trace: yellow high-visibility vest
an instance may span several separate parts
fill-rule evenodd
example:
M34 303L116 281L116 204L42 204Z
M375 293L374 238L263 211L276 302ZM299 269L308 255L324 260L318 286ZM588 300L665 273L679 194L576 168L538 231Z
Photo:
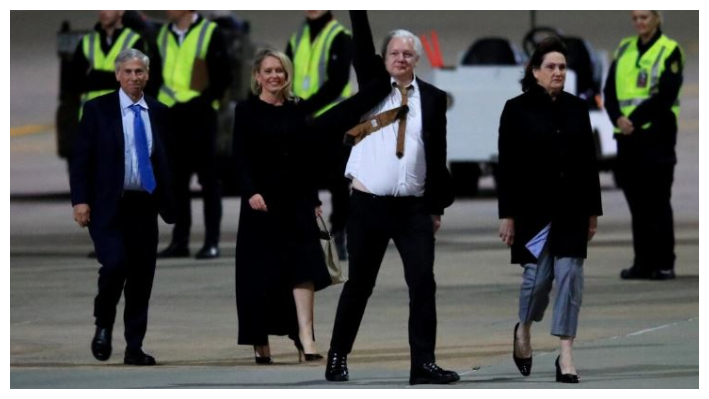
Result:
M163 83L158 94L158 100L170 107L178 103L185 103L199 96L201 92L192 87L194 66L197 60L205 61L212 35L217 26L214 22L203 20L185 36L182 44L178 44L177 40L168 30L168 24L164 25L158 35L157 42L163 63L162 68ZM219 103L215 100L212 105L217 110Z
M121 51L134 46L136 42L140 39L140 35L128 28L124 28L120 35L105 55L101 47L101 40L99 32L93 32L82 37L82 51L89 64L90 69L100 71L111 72L115 71L115 62L117 57ZM115 89L109 89L107 90L94 90L83 93L81 97L81 105L79 113L79 119L81 119L84 104L88 101L99 96L115 91Z
M639 58L638 40L637 36L626 38L622 40L616 53L616 73L615 77L616 93L621 112L624 116L628 116L643 102L658 92L660 79L666 67L666 60L679 47L678 43L662 34L655 43ZM680 109L678 99L672 107L672 111L678 120ZM647 130L651 125L651 121L641 127ZM616 134L622 133L618 127L614 129ZM682 64L684 64L684 55L682 54Z
M310 30L307 23L295 34L290 38L290 45L293 52L294 73L293 82L293 91L296 96L307 99L316 93L327 79L327 63L330 58L330 52L331 46L336 36L341 33L350 34L337 20L331 20L325 26L311 44ZM351 84L349 80L340 95L335 101L315 113L317 117L351 95Z

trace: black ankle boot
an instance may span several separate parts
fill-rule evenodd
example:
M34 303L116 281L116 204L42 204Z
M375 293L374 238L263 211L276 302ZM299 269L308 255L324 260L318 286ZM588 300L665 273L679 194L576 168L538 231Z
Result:
M329 351L328 356L326 370L325 374L326 380L336 382L348 381L349 377L347 363L347 355L331 351Z

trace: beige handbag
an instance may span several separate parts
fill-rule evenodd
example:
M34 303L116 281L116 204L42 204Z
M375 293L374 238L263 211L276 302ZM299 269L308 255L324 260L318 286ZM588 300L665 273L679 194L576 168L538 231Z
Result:
M334 240L323 218L319 215L317 218L320 232L320 241L324 254L325 261L331 278L332 285L343 283L348 279L342 275L342 270L336 252Z

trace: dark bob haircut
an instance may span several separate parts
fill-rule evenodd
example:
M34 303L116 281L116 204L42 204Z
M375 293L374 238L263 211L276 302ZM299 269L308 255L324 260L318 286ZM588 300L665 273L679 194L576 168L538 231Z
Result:
M525 70L524 76L521 82L523 92L527 92L531 88L538 84L532 70L541 68L544 58L548 53L555 52L561 53L566 57L568 57L568 52L566 46L560 38L555 36L544 38L539 44L530 58Z

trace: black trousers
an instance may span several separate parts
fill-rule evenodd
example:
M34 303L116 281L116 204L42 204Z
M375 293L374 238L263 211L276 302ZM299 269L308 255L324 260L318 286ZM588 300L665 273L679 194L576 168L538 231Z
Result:
M341 135L331 135L321 142L316 144L318 153L325 157L325 164L328 167L319 168L325 172L321 178L326 189L331 192L331 202L332 210L329 219L332 233L340 233L345 231L346 226L349 216L350 179L344 177L344 173L349 157L351 151L350 147L342 145L341 139Z
M347 226L349 261L349 279L344 285L338 306L331 343L331 350L340 353L351 352L368 300L374 288L378 272L389 242L393 239L403 262L405 277L409 292L409 316L408 331L412 365L435 361L435 349L437 321L435 299L436 285L433 272L434 258L434 235L431 215L423 213L423 199L412 197L380 197L354 190L350 199L351 213Z
M218 177L216 161L216 112L205 103L189 103L177 104L169 109L171 132L171 149L175 198L177 209L175 225L173 231L172 242L181 245L188 245L192 220L191 213L190 181L193 174L197 174L199 183L202 188L205 230L206 230L205 245L218 245L220 236L220 226L222 214L221 187Z
M100 267L98 282L98 293L94 302L95 324L100 327L112 329L115 321L117 305L123 292L125 301L124 318L125 330L124 335L129 349L140 349L147 329L148 310L156 264L156 255L158 239L157 211L148 193L126 191L121 200L116 225L111 228L99 229L90 229Z
M337 176L333 176L328 180L327 187L331 193L331 199L332 211L330 217L331 230L335 233L344 232L349 216L350 180L338 173Z
M633 266L644 272L650 273L660 269L673 269L675 264L673 211L671 204L671 194L675 166L671 164L656 164L628 161L619 162L620 183L629 206L632 220L633 242L635 256Z

